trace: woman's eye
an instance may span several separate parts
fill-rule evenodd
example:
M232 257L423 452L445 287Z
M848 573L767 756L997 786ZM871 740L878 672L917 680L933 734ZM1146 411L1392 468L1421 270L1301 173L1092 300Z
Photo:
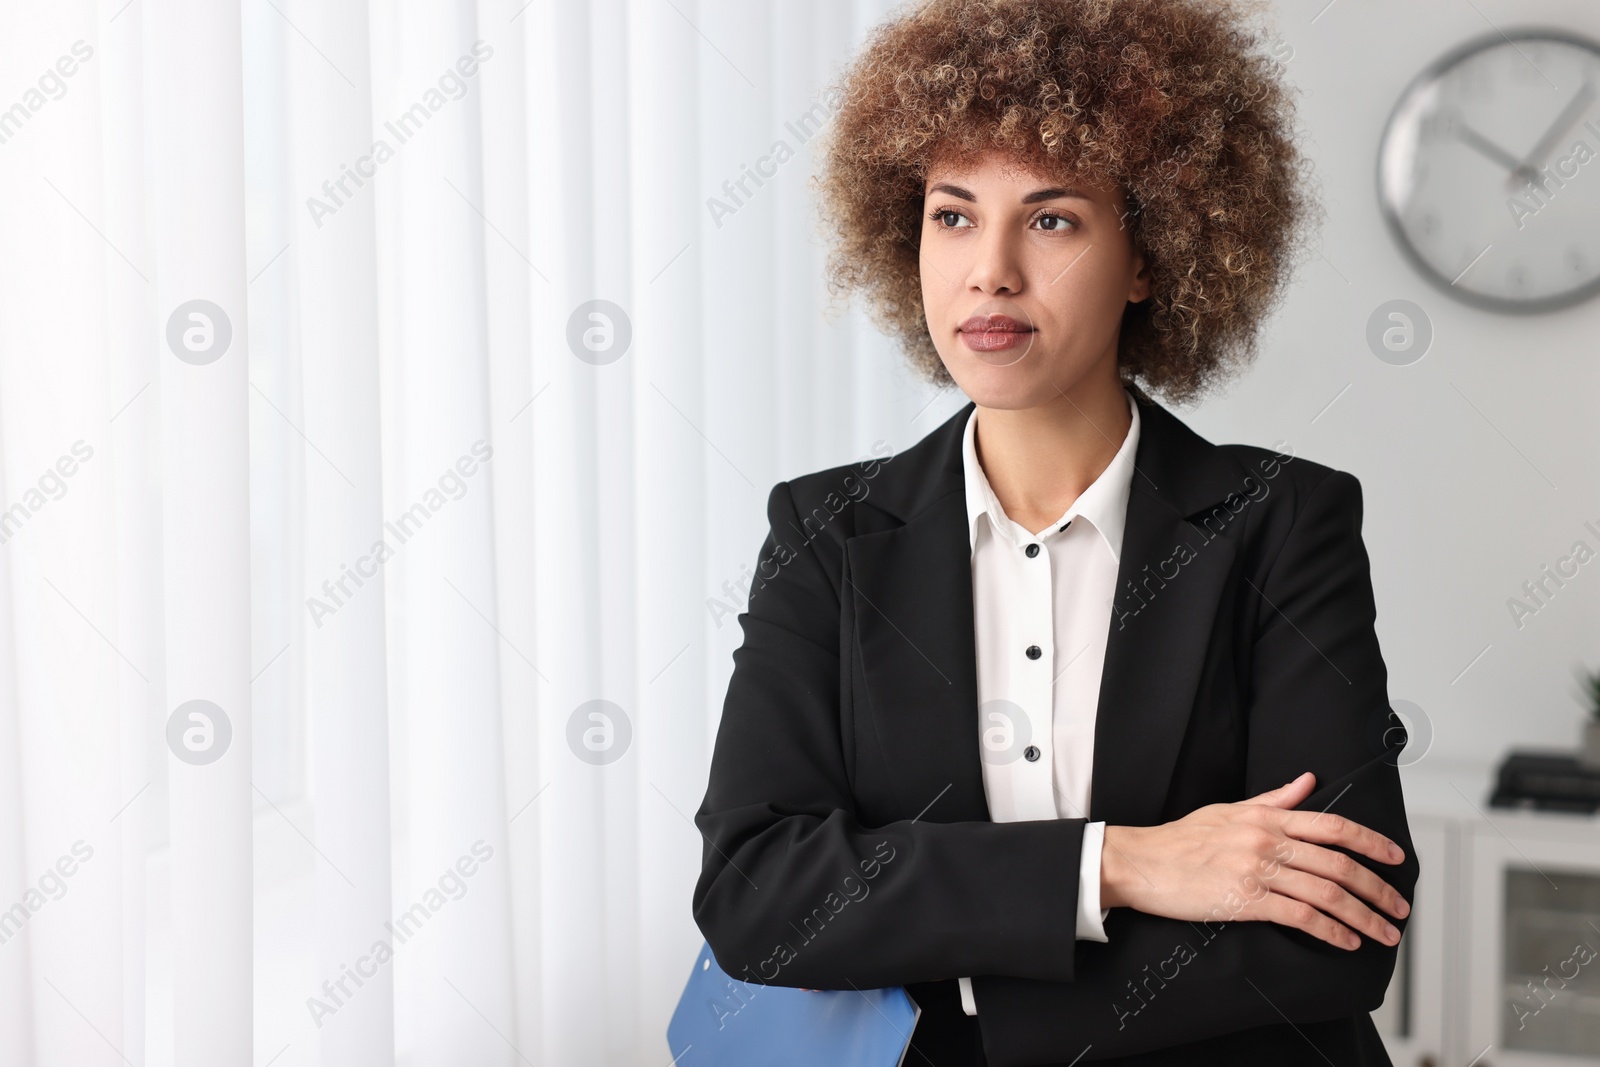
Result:
M974 225L965 215L953 209L937 209L928 213L929 217L942 229L969 228ZM1069 217L1047 213L1035 217L1032 221L1046 232L1063 232L1077 228L1077 223Z

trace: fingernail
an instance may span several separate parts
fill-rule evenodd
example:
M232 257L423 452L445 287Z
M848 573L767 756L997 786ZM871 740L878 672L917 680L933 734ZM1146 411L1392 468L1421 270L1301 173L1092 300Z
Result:
M1409 914L1410 908L1408 903L1403 898L1397 899L1397 906L1395 909L1395 913L1398 917L1403 918Z
M1385 938L1389 943L1393 944L1398 942L1400 936L1398 930L1393 926L1386 923L1384 927Z
M1346 940L1346 946L1351 949L1355 949L1359 948L1360 944L1359 936L1352 933Z
M1389 849L1389 854L1393 862L1401 862L1404 858L1404 852L1400 849L1398 845L1391 843Z

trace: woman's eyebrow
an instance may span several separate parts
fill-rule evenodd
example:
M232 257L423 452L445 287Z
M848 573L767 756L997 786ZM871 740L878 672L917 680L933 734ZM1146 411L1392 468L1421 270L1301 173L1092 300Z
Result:
M1023 197L1021 203L1026 205L1059 198L1074 198L1088 200L1093 199L1077 189L1069 187L1052 187L1037 190ZM976 202L977 198L971 191L946 183L938 183L928 190L929 195L940 192L971 202Z

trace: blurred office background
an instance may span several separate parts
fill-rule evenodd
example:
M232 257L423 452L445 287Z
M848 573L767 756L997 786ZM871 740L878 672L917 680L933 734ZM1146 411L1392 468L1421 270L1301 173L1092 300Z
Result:
M808 180L828 82L889 5L877 2L314 0L18 2L0 8L0 1064L657 1065L670 1061L663 1032L701 940L689 910L702 847L694 825L769 488L779 479L914 443L965 401L921 386L857 309L829 308ZM1491 809L1493 769L1512 748L1574 750L1587 712L1575 671L1600 666L1600 563L1526 593L1580 541L1600 550L1600 302L1514 315L1458 301L1422 277L1384 225L1375 185L1379 141L1396 100L1422 69L1461 43L1530 26L1600 38L1600 9L1579 0L1278 0L1265 42L1301 93L1299 122L1328 217L1249 374L1181 415L1210 439L1277 446L1359 476L1390 689L1413 737L1405 771L1426 868L1407 959L1381 1019L1399 1063L1600 1063L1600 967L1584 967L1522 1028L1512 1005L1583 936L1600 949L1600 837L1589 817ZM1384 360L1367 341L1374 312L1396 299L1415 303L1433 335L1420 359ZM1496 132L1520 152L1576 89L1561 86L1548 113ZM1600 164L1571 178L1571 209L1600 200Z

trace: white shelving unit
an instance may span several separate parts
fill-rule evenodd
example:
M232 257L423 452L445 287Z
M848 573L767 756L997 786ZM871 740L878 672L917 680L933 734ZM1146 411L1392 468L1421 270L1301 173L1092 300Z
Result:
M1374 1016L1396 1067L1600 1067L1600 817L1489 808L1493 767L1426 760L1401 768L1409 819L1422 870L1411 919L1387 1002Z

